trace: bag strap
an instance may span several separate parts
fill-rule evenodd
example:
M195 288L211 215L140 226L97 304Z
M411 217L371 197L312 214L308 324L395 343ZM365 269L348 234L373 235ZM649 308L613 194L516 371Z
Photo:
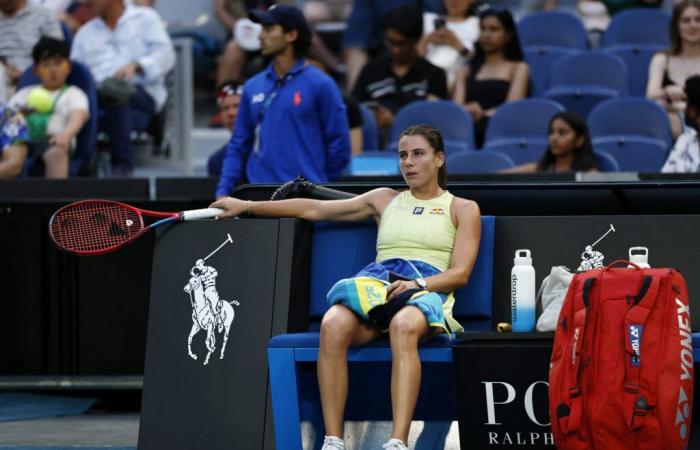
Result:
M51 107L51 111L50 109L49 114L53 114L56 105L61 97L67 89L69 87L65 84L60 90L58 94L53 101Z
M591 292L596 280L593 276L577 284L574 299L573 320L571 325L572 335L566 357L567 361L563 385L568 388L568 396L570 400L570 407L564 408L560 405L561 413L569 413L562 417L559 417L561 426L565 433L577 431L580 429L583 411L581 385L580 381L583 368L582 362L588 309L590 305Z
M643 279L640 289L637 295L631 298L632 304L625 316L624 320L625 348L626 352L625 361L625 377L623 406L626 420L631 430L637 430L642 427L648 410L656 404L654 392L646 392L639 383L643 361L645 372L653 372L657 371L658 360L654 358L643 358L641 353L643 332L645 324L655 304L661 284L660 276L645 275Z

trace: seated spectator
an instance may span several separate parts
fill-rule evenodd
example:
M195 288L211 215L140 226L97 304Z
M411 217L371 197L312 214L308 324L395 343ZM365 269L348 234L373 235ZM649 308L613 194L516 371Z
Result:
M52 37L58 39L63 39L63 34L58 19L52 11L41 6L27 4L27 0L1 0L0 5L0 61L0 66L4 75L0 74L0 79L4 78L9 87L15 84L24 70L32 65L32 49L42 36Z
M562 172L584 172L597 171L597 167L587 125L581 117L571 112L558 112L550 121L548 131L548 146L540 161L529 163L502 171L506 173Z
M214 8L217 18L233 38L226 43L218 64L216 78L217 85L221 85L227 80L242 80L243 66L252 58L260 55L259 41L256 36L241 36L251 34L259 34L259 27L248 19L249 12L259 10L263 11L270 7L275 1L265 0L246 2L239 0L214 0Z
M390 127L398 110L415 100L447 98L446 76L444 71L430 63L418 54L417 43L421 37L423 28L422 12L416 6L406 5L392 10L385 18L384 30L386 43L389 53L366 64L362 70L353 91L353 96L358 102L363 102L373 110L379 127L385 129Z
M447 14L443 17L435 13L428 12L424 13L424 23L423 36L418 45L419 53L433 64L445 70L448 78L448 84L451 90L454 83L457 71L474 51L474 45L479 35L479 19L474 14L476 5L475 0L444 0L444 4Z
M175 56L173 46L160 17L152 8L125 5L124 0L102 0L94 3L97 17L81 27L74 40L70 59L84 63L90 70L98 86L98 102L101 112L101 128L109 137L112 162L112 173L118 176L130 176L133 170L133 155L131 134L134 129L134 112L149 119L162 109L167 97L165 77L175 64Z
M454 90L453 99L456 103L463 105L474 120L475 128L475 143L478 149L482 147L489 118L494 114L498 106L506 102L521 99L527 96L529 81L529 68L525 62L516 27L511 13L507 10L487 10L480 16L480 34L472 61L458 72Z
M382 39L381 32L383 28L383 19L392 10L403 5L410 5L423 6L426 11L440 12L443 0L428 0L424 1L410 0L354 0L352 9L342 40L344 51L344 58L347 65L347 90L352 90L360 72L368 60L368 55L373 49L382 48Z
M700 171L700 151L698 141L698 130L700 130L700 75L694 75L685 80L685 85L686 107L684 113L685 121L687 125L684 132L676 141L673 148L670 153L667 160L661 170L662 173L692 173Z
M75 138L89 117L88 97L79 87L66 85L66 80L71 70L68 46L64 41L43 37L33 49L34 71L41 81L41 85L31 85L19 90L10 101L10 105L21 110L27 119L32 140L31 147L32 152L40 153L46 169L45 173L47 178L67 178L69 169L69 155L75 144ZM32 105L31 98L37 91L45 95L50 107L48 112L37 111L37 105Z
M237 82L233 81L229 81L220 86L217 95L217 104L220 114L222 127L229 130L233 131L237 117L243 91L242 86ZM228 143L208 157L207 170L209 176L219 176L221 172L225 153Z
M68 7L66 16L62 19L70 29L74 35L80 27L91 20L95 17L94 4L89 0L76 0Z
M673 9L669 31L671 48L663 52L657 53L650 62L647 89L647 97L660 103L668 112L674 138L678 137L683 131L683 121L680 115L685 109L685 94L683 88L685 81L692 75L700 74L700 34L697 29L700 25L700 0L682 0Z
M29 138L29 133L23 116L16 110L10 107L0 103L0 178L13 178L19 176L22 172L28 151L26 143Z

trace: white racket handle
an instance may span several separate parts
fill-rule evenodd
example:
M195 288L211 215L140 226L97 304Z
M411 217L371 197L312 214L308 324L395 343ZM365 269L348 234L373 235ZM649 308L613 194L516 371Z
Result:
M182 220L188 220L209 219L214 217L224 212L224 210L219 208L207 208L203 209L198 209L194 210L184 211L182 215Z

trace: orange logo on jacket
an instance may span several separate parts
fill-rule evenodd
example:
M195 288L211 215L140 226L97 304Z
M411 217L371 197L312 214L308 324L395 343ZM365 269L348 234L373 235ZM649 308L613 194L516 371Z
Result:
M301 97L301 94L298 90L294 95L294 104L297 108L301 103L302 99Z
M433 208L432 210L431 208L430 214L435 215L444 215L444 209L442 208Z

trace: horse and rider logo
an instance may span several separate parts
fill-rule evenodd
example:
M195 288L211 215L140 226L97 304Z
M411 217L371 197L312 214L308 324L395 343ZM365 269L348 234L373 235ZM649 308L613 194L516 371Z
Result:
M237 300L226 301L220 298L216 286L217 271L214 267L206 265L206 261L226 245L233 242L231 236L227 233L227 239L216 249L204 258L196 260L195 264L190 270L190 278L183 290L189 294L192 310L192 327L187 340L188 355L195 361L198 357L192 350L192 339L201 330L205 330L207 334L205 341L207 353L203 364L208 365L211 354L216 350L216 334L224 332L219 358L223 359L230 329L235 315L232 305L240 306Z

